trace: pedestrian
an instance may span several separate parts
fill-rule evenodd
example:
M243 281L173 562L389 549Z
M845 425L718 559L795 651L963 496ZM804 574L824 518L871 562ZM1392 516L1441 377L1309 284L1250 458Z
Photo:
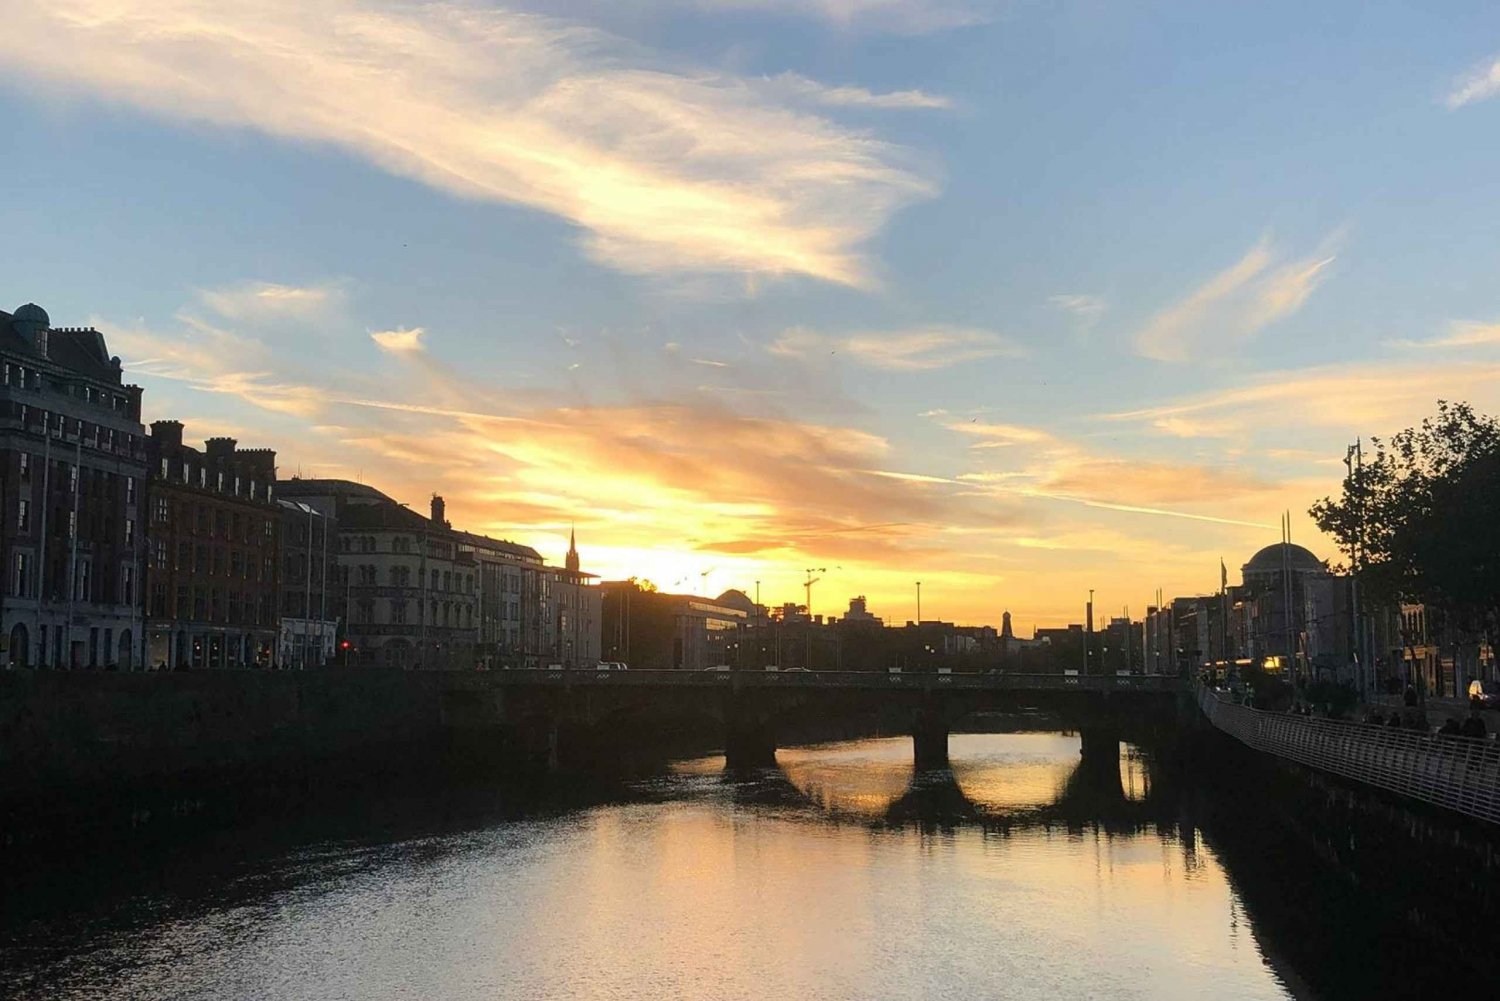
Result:
M1437 731L1439 736L1448 737L1460 736L1461 730L1460 726L1456 718L1449 716Z
M1478 709L1471 709L1470 715L1464 722L1461 729L1461 734L1466 737L1486 739L1488 735L1487 727Z
M1402 720L1399 712L1393 711L1388 718L1386 725L1391 728L1402 728Z

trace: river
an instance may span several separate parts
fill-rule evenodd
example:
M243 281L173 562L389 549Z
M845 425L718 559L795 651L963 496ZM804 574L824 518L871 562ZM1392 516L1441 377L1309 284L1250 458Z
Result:
M951 775L913 782L909 739L871 740L779 751L780 769L744 777L726 776L721 758L694 759L584 802L433 807L240 832L33 876L28 897L8 904L0 960L9 996L57 999L642 999L1182 998L1267 999L1314 996L1301 977L1273 955L1209 838L1168 817L1141 756L1125 747L1117 774L1080 771L1078 738L1059 733L954 735ZM1354 965L1370 941L1338 961Z

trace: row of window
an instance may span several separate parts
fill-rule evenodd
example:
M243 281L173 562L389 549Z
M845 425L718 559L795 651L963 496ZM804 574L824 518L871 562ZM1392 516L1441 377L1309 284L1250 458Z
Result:
M49 474L47 490L66 489L70 494L77 493L80 497L114 499L117 480L123 490L123 500L128 505L135 505L137 498L137 481L135 477L75 464L63 459L53 460L52 469L42 471ZM33 483L33 469L41 458L26 451L16 452L16 469L18 482Z
M453 628L473 628L473 610L471 606L451 601L432 600L429 604L430 617L425 624ZM412 624L422 624L409 619L411 606L415 604L415 611L419 616L423 607L421 601L411 602L405 599L393 598L387 601L388 612L387 623L399 625ZM351 622L357 624L375 624L375 599L364 598L355 602L351 616Z
M152 544L152 565L154 569L215 576L226 575L232 578L262 582L275 581L275 566L273 557L268 555L259 557L254 553L185 541L181 541L176 545L175 562L171 559L172 553L166 541L159 539Z
M6 403L6 411L24 427L42 434L48 434L55 439L78 440L87 448L114 453L135 454L144 439L131 432L122 432L107 426L21 403Z
M430 571L430 590L442 592L456 592L468 595L474 593L474 574L434 569ZM411 567L399 564L389 567L388 582L391 586L410 587L414 576L420 586L422 579L419 571L415 573ZM362 586L374 586L379 583L377 566L363 563L355 568L356 583Z
M266 540L274 540L276 536L276 523L274 519L242 514L205 504L183 501L173 505L169 497L156 497L152 518L156 524L165 526L173 524L175 515L179 534L188 534L249 543L257 532Z
M70 383L53 378L49 386L54 390L75 396L91 404L110 407L117 411L126 412L129 407L129 398L124 394L99 388L83 382ZM44 374L39 370L19 363L6 361L0 369L0 375L5 386L41 391L43 387Z
M340 539L339 548L342 553L375 553L381 551L376 537L363 535L357 536L345 535ZM420 552L420 538L397 535L390 538L390 552L400 554ZM454 559L454 549L452 543L435 539L427 539L427 553L430 558L449 560Z
M216 470L211 475L207 465L193 463L186 459L176 460L169 457L161 457L159 473L162 480L179 482L202 489L212 489L218 492L268 503L273 500L274 487L268 482L263 484L253 478L247 478L235 473L227 473L223 470ZM175 466L177 475L172 475Z
M119 589L113 594L100 593L93 573L92 560L78 560L73 575L72 600L91 603L104 602L128 605L135 602L136 569L131 563L121 567ZM16 552L13 557L10 590L11 596L33 598L47 590L51 591L53 600L68 600L65 588L60 594L57 580L53 580L51 589L45 587L47 582L41 579L39 563L30 552ZM62 575L65 579L67 575L65 570Z
M224 589L217 587L178 585L169 605L169 594L165 581L152 584L148 615L159 618L171 617L178 620L233 624L274 626L277 622L275 596L271 593L244 593L236 589Z

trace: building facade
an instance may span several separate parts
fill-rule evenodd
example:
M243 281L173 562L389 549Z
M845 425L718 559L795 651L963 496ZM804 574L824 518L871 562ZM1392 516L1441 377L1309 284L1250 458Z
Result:
M183 443L183 425L176 420L153 421L147 443L150 468L148 485L149 541L146 575L147 656L149 665L171 669L277 667L280 607L279 544L282 511L275 501L275 452L269 449L239 449L235 438L211 437L201 451Z
M138 662L142 631L139 589L143 551L141 515L147 466L138 387L124 384L119 359L108 355L103 335L90 328L51 328L47 312L30 303L10 314L0 311L0 565L6 570L0 639L7 664L73 668L130 668Z
M283 666L296 669L320 667L332 663L336 655L340 622L346 614L343 601L346 591L336 580L338 539L336 521L303 501L282 499L277 501L280 512L280 543L281 591L279 614L278 661Z

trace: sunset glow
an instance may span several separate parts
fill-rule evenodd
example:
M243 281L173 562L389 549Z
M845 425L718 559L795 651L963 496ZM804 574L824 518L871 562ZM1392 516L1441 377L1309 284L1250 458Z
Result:
M438 491L455 525L528 544L559 562L574 528L586 572L709 595L737 587L771 604L803 601L808 568L818 568L812 611L840 615L855 594L889 622L911 620L920 578L924 617L995 625L1008 608L1019 630L1080 620L1089 589L1106 614L1207 590L1277 535L1284 509L1299 543L1337 559L1305 515L1311 501L1337 491L1346 443L1415 422L1441 397L1500 407L1495 249L1470 197L1492 184L1498 33L1454 19L1409 35L1399 11L1373 12L1352 36L1330 22L1293 32L1268 11L1218 11L1212 30L1244 39L1224 60L1159 62L1161 45L1184 49L1210 16L1183 5L1144 30L1124 9L1003 7L983 2L791 3L502 4L302 0L298 2L15 0L0 38L0 100L10 133L48 154L4 169L25 199L8 205L3 309L34 299L61 325L96 325L145 394L146 417L182 419L190 441L221 433L277 451L282 475L358 478L419 509ZM1352 79L1383 33L1413 40L1399 68ZM792 44L788 23L819 44Z

